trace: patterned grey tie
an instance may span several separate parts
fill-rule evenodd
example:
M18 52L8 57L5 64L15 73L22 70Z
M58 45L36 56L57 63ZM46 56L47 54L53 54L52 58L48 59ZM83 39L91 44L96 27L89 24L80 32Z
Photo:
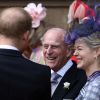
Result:
M61 76L58 74L56 72L54 76L51 80L52 85L53 84L57 84L58 82L58 78Z
M58 74L56 73L52 73L54 74L52 78L51 79L51 96L52 96L58 84L58 80L61 76Z

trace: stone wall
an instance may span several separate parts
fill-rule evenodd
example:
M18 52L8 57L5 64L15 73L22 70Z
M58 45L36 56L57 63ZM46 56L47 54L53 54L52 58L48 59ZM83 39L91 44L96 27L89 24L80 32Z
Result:
M67 23L66 25L67 21L67 16L69 5L71 4L73 0L33 0L35 1L31 0L0 0L0 10L3 10L1 9L8 7L17 6L21 7L19 6L23 7L27 5L28 3L33 2L37 4L40 3L42 3L44 7L45 6L47 9L47 17L45 18L45 22L46 22L51 25L56 25L57 27L61 27L66 28L67 26L66 27ZM91 0L90 4L91 6L95 3L93 2L95 1ZM85 0L82 1L86 2ZM100 4L99 0L97 0L99 2Z

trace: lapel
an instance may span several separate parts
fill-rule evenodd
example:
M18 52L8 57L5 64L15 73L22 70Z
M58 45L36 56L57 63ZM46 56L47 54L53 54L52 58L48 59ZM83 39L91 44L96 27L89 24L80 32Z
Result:
M76 82L77 80L76 81L75 76L77 70L75 62L70 69L66 72L64 76L61 80L53 95L52 98L52 100L62 100L63 99L66 94L67 96L67 94L71 89ZM65 81L66 82L70 83L69 89L66 88L65 90L64 85Z

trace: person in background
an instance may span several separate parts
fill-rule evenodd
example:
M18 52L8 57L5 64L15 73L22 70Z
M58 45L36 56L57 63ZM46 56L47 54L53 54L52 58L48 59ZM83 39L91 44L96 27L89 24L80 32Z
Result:
M0 100L38 100L42 99L43 100L51 100L51 96L50 92L51 92L50 82L51 72L50 74L50 69L49 67L37 64L27 59L22 56L23 51L26 49L29 44L28 37L29 36L32 24L31 22L32 22L31 16L22 8L18 7L13 7L5 9L0 13Z
M40 58L38 57L44 58L42 56L41 49L41 45L40 38L41 38L43 34L42 29L44 32L44 22L42 21L46 16L46 8L41 5L43 4L39 3L37 6L35 3L28 3L26 7L24 7L24 10L27 11L32 18L32 27L31 34L29 36L29 45L27 49L23 52L23 55L27 58L33 61L34 62L40 62L36 60ZM38 56L39 53L40 56ZM35 51L34 49L35 47Z
M29 47L25 50L23 54L29 59L34 62L41 64L45 65L43 64L45 64L43 56L42 46L41 42L41 38L47 29L52 26L53 25L51 25L43 20L45 19L45 18L47 14L47 9L44 7L43 7L41 3L37 4L37 5L34 3L29 3L29 5L28 3L26 7L23 8L31 15L32 19L32 29L31 33L29 37L29 43L30 41Z
M87 78L85 72L82 70L77 68L77 66L75 62L69 59L72 55L72 49L71 51L72 45L70 44L66 44L64 41L64 39L66 35L67 34L65 30L61 28L50 28L44 35L42 38L43 51L45 63L51 68L51 92L52 100L56 100L71 99L75 99L77 96L80 90L83 86L85 83Z
M86 74L88 78L86 83L82 89L81 90L78 96L75 100L100 100L100 31L93 33L85 37L84 36L82 37L77 38L75 42L75 50L74 55L76 56L77 60L77 67L81 69L84 69L86 72Z
M93 28L95 33L95 31L100 31L100 9L99 11L100 7L100 3L98 4L96 4L94 8L95 10L96 15L95 19L95 23Z
M95 19L95 13L94 9L93 9L88 5L81 0L73 0L73 1L69 7L69 10L67 16L67 25L68 31L73 31L74 27L75 27L80 24L84 23L86 21L91 19L92 17L94 21Z

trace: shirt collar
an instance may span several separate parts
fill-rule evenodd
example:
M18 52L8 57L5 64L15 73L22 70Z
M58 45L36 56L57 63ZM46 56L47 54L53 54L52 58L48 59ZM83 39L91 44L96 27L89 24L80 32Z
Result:
M61 69L56 72L62 77L64 76L64 75L73 64L73 63L70 59ZM51 74L52 73L55 71L51 70Z
M6 49L17 50L17 51L19 50L15 47L10 45L0 45L0 49Z

